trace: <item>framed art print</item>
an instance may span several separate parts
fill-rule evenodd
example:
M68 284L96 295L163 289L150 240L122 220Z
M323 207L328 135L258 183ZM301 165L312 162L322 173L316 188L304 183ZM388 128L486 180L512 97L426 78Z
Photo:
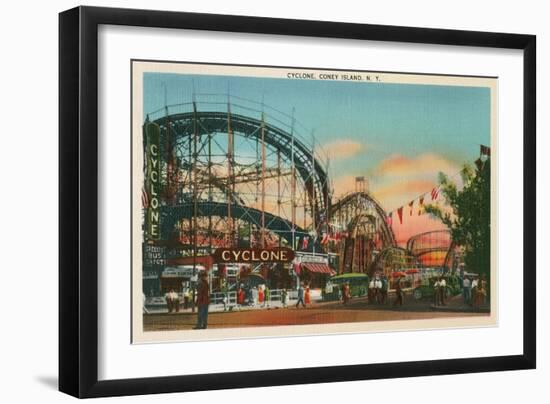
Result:
M60 14L60 390L81 397L167 392L533 368L535 364L535 44L534 36L166 12L79 7Z

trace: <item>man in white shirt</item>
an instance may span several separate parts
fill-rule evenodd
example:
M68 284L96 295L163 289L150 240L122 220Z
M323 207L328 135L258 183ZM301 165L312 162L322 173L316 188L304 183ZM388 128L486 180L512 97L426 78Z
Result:
M470 295L471 295L471 301L473 306L475 305L476 297L478 289L479 282L477 278L472 279Z
M446 305L445 301L446 293L446 282L445 278L440 278L439 284L440 296L440 300L442 305L444 306Z
M375 292L375 299L377 303L380 303L381 301L381 296L382 282L380 278L376 277L375 280L375 286L374 284Z
M434 288L434 306L438 306L439 305L440 297L440 281L437 277L436 279L433 286Z
M463 280L463 294L464 302L465 304L469 304L471 300L471 282L469 278L467 277L466 276Z
M368 296L368 303L370 304L374 302L375 292L375 280L373 279L371 279L369 283Z

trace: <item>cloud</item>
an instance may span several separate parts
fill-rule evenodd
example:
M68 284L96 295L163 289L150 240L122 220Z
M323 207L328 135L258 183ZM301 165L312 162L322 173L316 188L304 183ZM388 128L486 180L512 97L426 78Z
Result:
M408 157L398 154L392 155L383 160L372 170L366 176L369 186L369 191L381 204L384 209L389 210L406 204L423 193L427 193L437 185L439 171L452 175L460 170L460 166L453 162L439 155L432 153L426 153L413 157ZM355 175L343 175L334 179L334 194L336 198L344 194L355 190Z
M416 177L437 175L438 172L443 172L451 174L459 170L459 166L439 155L431 153L425 153L412 158L407 157L399 154L395 154L383 160L374 171L374 176L397 177Z
M439 155L432 153L425 153L412 158L397 154L392 155L385 159L374 169L372 174L373 182L372 192L383 204L385 209L392 209L404 204L424 193L430 192L432 188L436 186L438 181L438 174L441 172L452 175L459 171L460 167L455 163Z
M335 160L344 159L355 156L361 152L366 150L365 144L348 139L342 139L340 140L335 140L324 144L322 147L325 153L329 156L331 160Z
M352 175L346 175L335 178L333 185L334 191L334 196L337 198L345 194L355 190L355 180L356 176Z

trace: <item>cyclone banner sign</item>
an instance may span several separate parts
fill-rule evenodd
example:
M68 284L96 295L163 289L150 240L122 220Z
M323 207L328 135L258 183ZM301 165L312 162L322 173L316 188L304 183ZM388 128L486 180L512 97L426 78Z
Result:
M278 248L271 248L267 249L255 248L217 248L213 254L214 262L219 263L288 263L293 261L295 255L293 250L289 248L282 247Z
M160 203L159 199L160 195L160 155L159 151L160 147L160 129L158 125L153 123L145 125L144 130L147 142L146 151L147 164L146 191L148 195L147 220L147 231L146 229L147 238L151 240L158 240L160 235Z

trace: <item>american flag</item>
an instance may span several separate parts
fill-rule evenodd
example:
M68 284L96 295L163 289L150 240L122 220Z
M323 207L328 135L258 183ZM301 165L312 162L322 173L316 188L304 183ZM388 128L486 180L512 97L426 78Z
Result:
M439 187L435 187L437 188L433 188L431 192L431 198L432 200L436 200L438 198L439 192Z
M143 208L147 209L149 206L149 200L147 191L143 188L142 187L141 199Z

